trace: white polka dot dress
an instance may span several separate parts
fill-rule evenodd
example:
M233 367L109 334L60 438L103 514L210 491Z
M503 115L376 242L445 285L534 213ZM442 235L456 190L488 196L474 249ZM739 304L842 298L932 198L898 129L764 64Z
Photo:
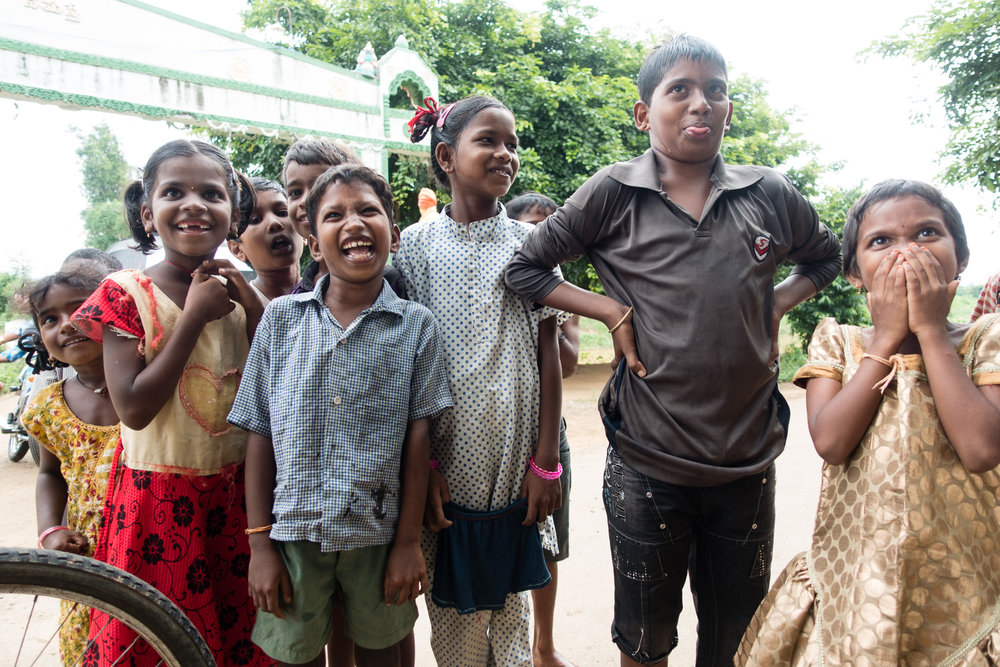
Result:
M538 323L559 312L548 308L536 310L504 286L503 270L532 227L509 219L502 205L496 216L467 225L450 219L448 207L435 219L409 226L402 233L401 247L392 262L403 273L409 297L429 308L437 319L442 333L447 370L454 408L435 420L431 430L431 456L438 460L453 502L465 508L480 511L499 510L520 498L523 475L538 438L539 376L537 361ZM432 647L439 665L531 665L529 593L509 594L504 610L460 615L454 609L438 607L426 596L432 628ZM432 576L437 537L425 531L423 547ZM550 518L540 525L544 548L554 549L554 533Z

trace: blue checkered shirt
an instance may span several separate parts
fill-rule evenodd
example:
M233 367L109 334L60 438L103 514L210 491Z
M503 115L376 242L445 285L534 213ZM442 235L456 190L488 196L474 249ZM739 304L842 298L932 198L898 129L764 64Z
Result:
M437 322L425 306L399 299L385 282L378 299L344 330L322 301L329 278L325 276L312 292L277 298L267 306L254 339L229 421L238 427L272 438L276 466L272 538L282 541L306 540L320 544L323 551L340 551L389 543L395 534L400 498L400 466L402 446L408 422L436 416L452 405Z

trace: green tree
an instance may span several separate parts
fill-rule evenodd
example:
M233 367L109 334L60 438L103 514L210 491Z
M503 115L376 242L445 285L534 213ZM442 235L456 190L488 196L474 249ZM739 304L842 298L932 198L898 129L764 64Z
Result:
M901 34L876 43L872 49L884 56L907 56L940 69L949 80L938 91L950 125L950 138L944 152L949 161L943 177L949 183L971 181L984 190L995 193L1000 189L1000 0L938 0L927 13L908 19Z
M28 266L23 263L18 263L11 270L0 272L0 322L5 322L14 319L26 317L26 313L15 304L14 295L29 282Z
M106 123L95 126L87 136L78 135L81 142L76 152L81 161L83 180L81 188L90 205L81 213L86 231L86 245L104 250L113 243L131 236L124 218L121 200L123 190L129 178L129 167L122 154L117 140Z

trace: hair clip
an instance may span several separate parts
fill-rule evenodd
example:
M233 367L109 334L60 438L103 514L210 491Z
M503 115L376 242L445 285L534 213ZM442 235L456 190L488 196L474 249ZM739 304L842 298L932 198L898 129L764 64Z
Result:
M442 128L448 115L454 107L456 103L452 103L445 107L443 111L440 112L436 125L437 128Z

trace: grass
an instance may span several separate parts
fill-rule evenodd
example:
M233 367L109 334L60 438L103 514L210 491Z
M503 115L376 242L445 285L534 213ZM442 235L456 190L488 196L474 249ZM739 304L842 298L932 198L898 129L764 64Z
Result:
M0 382L3 386L3 392L7 392L17 384L17 377L24 365L23 359L10 363L4 363L0 364Z

